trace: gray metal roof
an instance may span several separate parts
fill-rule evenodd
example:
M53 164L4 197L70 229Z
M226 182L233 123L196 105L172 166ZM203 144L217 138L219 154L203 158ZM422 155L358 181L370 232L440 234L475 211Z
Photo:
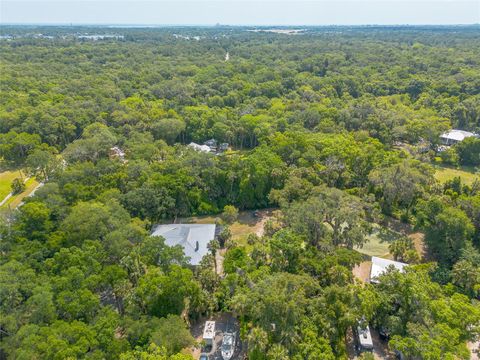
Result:
M211 150L210 146L204 145L200 145L196 143L192 142L191 143L187 145L197 151L206 152L210 152Z
M474 136L477 136L474 133L462 130L457 129L453 129L449 131L444 133L440 136L443 139L447 139L457 141L462 141L466 138Z
M374 283L378 283L378 277L386 272L390 266L392 266L401 272L405 269L403 268L409 265L408 264L400 262L387 259L380 258L378 257L372 256L372 265L370 275L370 282Z
M215 238L215 224L169 224L167 225L159 225L155 226L151 235L152 236L162 236L165 240L166 245L171 246L180 245L184 250L185 255L190 258L190 263L193 265L198 265L203 257L208 253L207 244Z

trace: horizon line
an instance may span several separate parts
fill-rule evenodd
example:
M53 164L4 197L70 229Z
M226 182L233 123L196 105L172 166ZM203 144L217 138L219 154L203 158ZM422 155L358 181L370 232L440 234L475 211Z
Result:
M445 27L452 26L479 26L480 23L454 23L450 24L446 23L425 23L421 24L403 23L372 23L350 24L337 24L333 23L329 24L274 24L261 24L249 23L225 24L221 23L211 24L200 24L162 23L157 24L151 23L80 23L73 23L69 22L65 23L31 23L27 22L23 23L14 22L10 23L4 23L0 22L0 26L98 26L121 27L248 27L301 27L330 27L334 26L339 27L350 27L357 26L361 27L376 26L403 26L407 27L428 26L441 26Z

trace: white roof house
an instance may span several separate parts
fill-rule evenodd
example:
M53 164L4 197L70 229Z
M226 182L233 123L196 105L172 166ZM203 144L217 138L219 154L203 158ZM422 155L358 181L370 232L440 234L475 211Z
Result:
M206 145L202 145L192 142L189 145L188 143L188 147L190 147L197 151L206 152L210 152L211 150L211 148L210 147Z
M466 138L474 136L477 136L474 133L462 130L454 129L451 130L440 135L440 139L442 140L445 145L451 145L462 141Z
M398 269L401 273L405 267L409 265L407 264L396 261L381 258L372 256L372 264L370 274L370 283L378 283L378 277L386 272L388 268L392 266L396 269Z
M190 258L190 264L195 265L199 265L202 259L209 251L207 246L209 242L215 238L216 224L170 224L166 225L159 225L155 226L151 235L152 236L162 236L165 240L165 245L172 246L181 245L186 256Z
M203 334L203 339L206 343L210 345L212 344L215 337L215 321L206 321Z

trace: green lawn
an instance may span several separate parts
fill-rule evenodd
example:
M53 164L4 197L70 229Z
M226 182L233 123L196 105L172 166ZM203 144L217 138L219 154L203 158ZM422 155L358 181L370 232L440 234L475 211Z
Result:
M388 248L390 243L395 240L402 237L402 234L390 229L385 228L378 225L376 225L372 234L367 236L367 243L361 248L356 248L357 251L363 254L370 256L375 256L379 257L390 258L391 256Z
M31 194L32 191L36 188L39 183L37 182L35 178L30 178L25 184L26 186L25 191L21 193L11 197L2 207L2 208L6 208L10 207L12 209L16 208L23 200L26 197Z
M476 178L477 179L480 180L480 174L476 173L474 167L467 167L455 168L442 166L442 167L438 166L440 167L436 167L435 177L439 182L443 183L456 177L460 177L462 180L462 182L468 185L472 184Z
M11 191L11 184L15 178L17 178L21 177L20 173L17 169L17 171L4 171L0 173L0 201L4 199Z

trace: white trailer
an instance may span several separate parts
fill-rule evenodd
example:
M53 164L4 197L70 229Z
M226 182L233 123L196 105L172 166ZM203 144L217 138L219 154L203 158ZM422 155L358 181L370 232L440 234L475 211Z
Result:
M357 329L357 334L359 350L362 351L368 351L373 350L373 343L369 327L368 326L358 326Z
M206 345L213 345L213 344L215 337L215 321L206 321L203 334L203 340L205 341Z

